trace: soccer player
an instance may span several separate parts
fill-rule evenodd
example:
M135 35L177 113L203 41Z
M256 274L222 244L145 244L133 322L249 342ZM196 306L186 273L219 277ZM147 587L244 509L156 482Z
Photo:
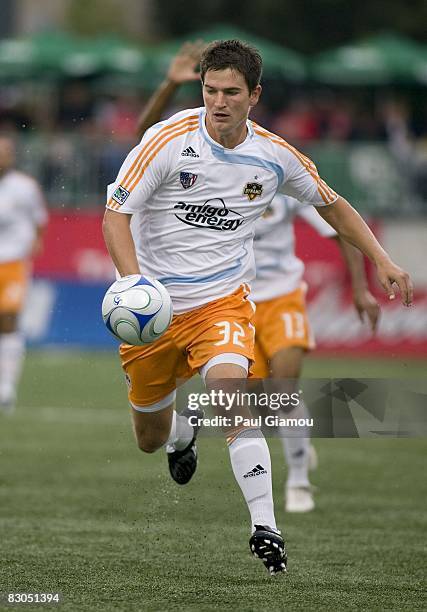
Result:
M223 379L245 380L254 356L253 310L249 300L247 283L254 277L253 238L254 225L278 191L315 206L340 235L363 251L375 263L378 278L391 298L396 294L392 284L397 282L404 304L412 303L412 287L408 274L393 263L356 211L321 179L314 164L285 141L248 120L249 109L256 105L261 93L262 60L257 50L236 40L214 42L202 53L201 68L204 107L183 111L149 129L140 142L128 155L115 182L109 189L103 228L106 244L120 276L145 273L164 283L173 299L175 316L169 329L157 342L144 347L121 345L120 354L127 377L135 433L139 449L151 453L166 445L171 476L178 482L186 483L196 470L195 430L184 415L178 415L174 409L176 379L186 379L199 371L208 386L214 388ZM273 507L270 456L266 442L260 431L249 427L238 427L227 430L231 465L251 515L250 551L260 558L272 575L286 570L286 556L283 539L277 528Z
M321 236L337 239L351 277L354 303L361 321L366 314L373 333L376 328L379 315L379 305L369 290L365 273L363 258L359 250L339 238L331 226L319 216L312 206L303 205L293 198L277 195L256 224L254 246L256 269L256 277L251 284L251 297L257 305L254 321L256 331L255 342L255 360L252 371L253 377L261 379L271 376L275 379L290 379L295 387L298 382L305 354L314 347L314 339L310 331L305 302L306 285L303 281L304 264L295 254L294 220L297 215L313 226ZM285 511L290 512L309 512L315 507L308 471L317 464L316 452L310 444L308 427L291 428L282 426L278 430L289 471L285 488ZM310 416L301 397L299 404L286 414L288 418L305 419Z
M366 313L373 332L375 331L379 315L379 305L369 290L365 273L363 258L359 250L339 238L333 228L317 214L312 206L302 205L296 200L286 196L276 195L263 215L256 223L254 245L256 276L251 285L251 298L257 305L254 321L255 325L255 360L252 370L253 377L261 379L270 375L279 379L291 378L296 384L301 374L303 357L314 345L314 340L310 331L305 307L305 287L302 280L304 265L295 255L293 224L295 217L299 216L314 227L322 237L336 238L351 276L354 303L361 321ZM310 468L318 464L315 449L310 444L308 429L280 427L279 432L289 470L285 490L285 509L289 512L306 512L314 509L314 501L308 473ZM141 138L147 129L157 122L179 86L183 83L200 78L197 69L204 44L200 41L193 43L187 42L179 51L170 64L165 80L154 93L139 118L138 133ZM290 418L308 418L308 411L301 399L300 405L286 416Z
M30 177L14 169L15 157L14 144L10 137L0 136L0 143L0 412L12 413L15 406L17 387L24 357L25 345L23 336L19 328L19 318L23 305L31 268L31 258L40 250L43 230L47 220L47 215L44 198L38 184Z

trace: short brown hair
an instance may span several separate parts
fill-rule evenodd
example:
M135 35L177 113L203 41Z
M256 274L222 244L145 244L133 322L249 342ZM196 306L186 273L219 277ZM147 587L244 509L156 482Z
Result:
M262 71L262 59L258 50L253 46L235 39L231 40L221 40L212 42L205 50L202 55L200 65L200 72L203 83L207 70L220 71L228 68L239 71L243 76L250 92L252 92L260 82Z

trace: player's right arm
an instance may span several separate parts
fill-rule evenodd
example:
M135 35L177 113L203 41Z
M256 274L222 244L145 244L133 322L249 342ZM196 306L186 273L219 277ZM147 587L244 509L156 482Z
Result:
M136 255L135 246L130 229L131 214L124 214L107 209L104 215L103 224L102 228L105 242L110 255L117 270L121 277L132 274L140 274L140 270Z
M189 131L195 130L198 124L196 116L191 112L185 111L174 116L169 120L148 130L139 144L131 150L121 167L115 182L108 186L106 210L103 222L103 233L107 247L118 272L122 276L141 273L137 255L141 242L147 238L140 235L140 229L137 230L130 226L132 215L139 213L146 214L152 200L153 193L166 181L180 146L175 140Z
M196 69L200 61L200 57L206 44L199 40L193 43L189 42L185 43L174 57L171 62L165 79L153 94L147 103L138 120L137 130L137 134L140 139L144 135L145 131L160 120L165 109L176 91L183 83L199 79L199 74Z
M107 205L102 226L105 242L109 253L120 276L126 276L130 274L141 274L136 253L135 243L132 234L130 224L133 214L143 211L152 194L164 179L168 167L166 147L168 137L171 133L171 129L166 126L157 130L148 130L139 144L130 151L120 169L115 182L108 186L107 193Z

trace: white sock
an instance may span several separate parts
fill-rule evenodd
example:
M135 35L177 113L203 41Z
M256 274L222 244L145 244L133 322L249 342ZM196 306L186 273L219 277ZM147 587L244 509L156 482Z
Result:
M170 453L179 450L185 449L191 441L194 435L194 429L189 423L187 417L177 414L174 409L172 417L171 429L169 437L165 445L166 447L166 451Z
M308 478L310 440L308 427L290 427L284 426L279 428L279 433L289 471L287 481L287 487L304 487L309 486L309 476ZM308 410L303 401L300 401L299 405L294 408L291 412L286 413L286 418L301 419L309 418Z
M243 430L229 446L230 459L234 475L246 501L251 516L252 532L256 525L268 526L276 529L272 492L271 463L269 450L265 439L259 430Z
M25 350L25 342L21 333L17 331L0 335L0 401L14 401L16 396L17 388L23 362Z

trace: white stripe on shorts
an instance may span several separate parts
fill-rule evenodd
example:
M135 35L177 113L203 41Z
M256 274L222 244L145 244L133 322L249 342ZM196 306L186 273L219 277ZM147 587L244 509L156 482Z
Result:
M247 375L249 367L249 362L248 358L242 355L234 353L223 353L212 358L198 370L200 374L204 380L209 369L213 366L219 364L235 364L240 366L246 370Z
M165 397L153 404L146 406L137 406L131 402L130 402L133 409L139 412L144 413L151 413L160 411L166 408L175 401L176 395L176 390L174 390Z

